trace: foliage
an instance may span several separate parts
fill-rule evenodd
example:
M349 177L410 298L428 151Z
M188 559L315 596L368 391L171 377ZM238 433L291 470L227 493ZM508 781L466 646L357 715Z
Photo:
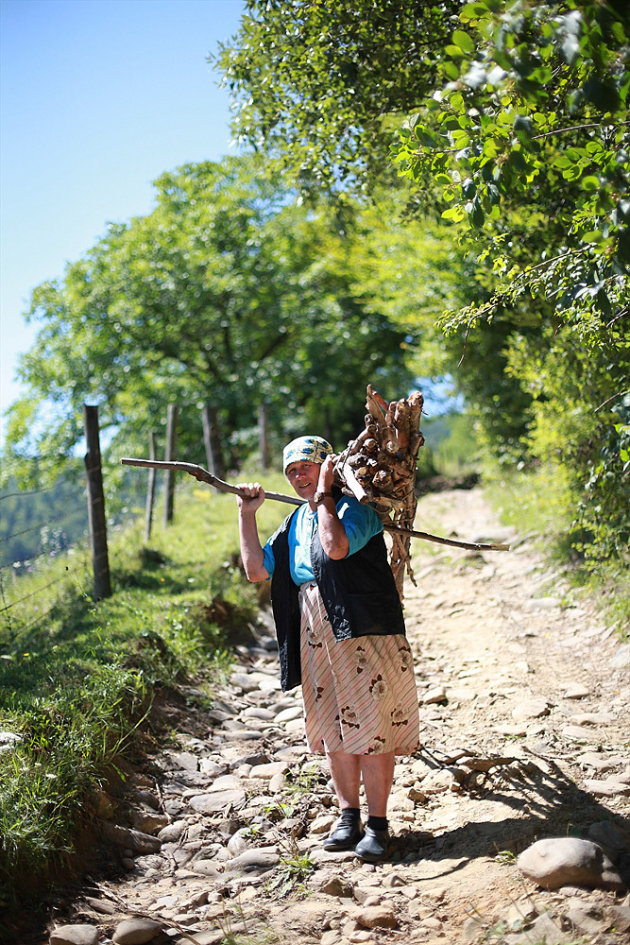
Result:
M77 482L72 469L69 477L47 489L24 493L19 491L15 480L9 480L0 497L0 542L2 549L0 556L0 572L13 562L26 562L30 567L34 559L43 556L53 556L83 538L87 529L87 503L83 497L84 487Z
M231 43L222 46L213 58L223 72L224 82L240 102L234 123L235 138L280 159L302 189L315 198L323 192L348 193L349 189L359 193L388 174L387 143L391 134L391 115L406 116L432 87L441 51L450 31L449 20L461 6L458 0L406 0L402 3L379 0L247 0L239 32Z
M622 3L576 0L565 3L518 0L507 7L495 0L464 4L441 64L441 84L406 123L394 158L403 172L434 193L437 187L447 221L469 224L477 245L486 244L480 258L491 257L496 284L490 299L457 315L457 321L468 320L522 298L537 297L553 302L556 316L580 326L584 341L593 345L617 322L628 315L628 264L630 260L630 128L628 109L630 47L627 11ZM514 239L520 222L527 226L525 240ZM519 208L526 214L521 222L518 217Z
M106 779L116 759L138 749L138 731L147 729L146 715L155 691L194 677L210 698L228 663L232 628L254 619L254 589L244 584L232 561L238 543L234 499L194 488L182 495L177 523L164 532L157 531L150 549L142 549L140 526L115 533L110 543L114 596L97 604L91 603L86 574L79 572L76 555L66 551L58 557L64 562L68 579L21 601L33 578L25 577L19 581L16 604L0 612L0 728L21 736L16 748L0 753L0 873L6 897L21 895L20 880L28 873L30 889L49 868L63 863L72 850L76 832L89 815L89 793ZM231 604L232 623L227 627L207 621L208 604L218 598ZM271 531L284 513L273 503L266 503L261 526ZM12 589L6 587L3 605L13 605Z
M52 467L73 451L82 438L81 408L84 402L98 403L101 429L116 431L115 446L162 427L168 402L180 405L179 439L193 461L202 460L201 408L209 402L218 409L223 440L254 423L260 403L268 404L270 426L280 429L286 422L307 423L342 437L351 435L356 425L356 395L378 371L384 381L395 375L397 384L407 376L401 344L404 336L377 311L366 312L353 296L343 245L323 212L315 216L295 204L290 192L266 168L262 161L250 156L188 166L158 179L156 210L125 225L114 225L84 258L68 266L62 282L41 284L34 292L29 317L43 325L31 350L22 359L20 375L29 392L10 408L7 438L11 459L39 453Z
M618 0L516 0L508 5L495 0L449 5L388 3L385 18L380 4L348 0L342 3L294 4L290 30L281 19L278 4L251 3L240 34L219 60L241 103L235 130L275 153L281 151L309 194L313 178L335 192L368 191L377 206L371 218L372 233L354 248L362 288L410 331L410 357L416 368L425 362L441 373L450 371L477 422L480 438L502 463L543 463L552 453L561 479L561 461L572 464L567 498L585 554L600 560L620 552L628 531L624 396L630 387L628 318L630 243L630 125L628 118L630 35L627 5ZM390 63L391 82L377 69L362 69L360 89L344 79L347 61L361 62L363 34L378 37L378 63ZM422 219L442 261L442 273L427 263L431 251L412 217L437 213L450 230L448 237ZM384 203L382 170L387 144L400 176L399 196ZM308 69L298 75L294 55L308 47ZM535 381L535 364L547 379L563 377L565 384ZM420 42L413 17L427 17Z

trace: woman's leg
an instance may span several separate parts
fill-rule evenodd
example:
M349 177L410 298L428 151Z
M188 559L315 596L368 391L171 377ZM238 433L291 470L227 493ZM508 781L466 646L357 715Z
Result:
M386 817L388 800L392 788L394 775L395 755L391 753L355 756L359 758L363 781L368 807L368 815L378 817Z
M361 755L350 755L340 751L326 752L332 780L341 810L348 808L359 808L360 804L359 799L361 772Z

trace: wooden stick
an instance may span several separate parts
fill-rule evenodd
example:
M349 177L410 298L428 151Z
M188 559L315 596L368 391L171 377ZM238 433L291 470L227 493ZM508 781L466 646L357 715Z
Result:
M205 482L213 486L219 491L245 497L247 493L243 490L222 480L199 465L183 462L175 462L128 458L121 458L121 464L133 466L179 470L190 474L200 481ZM303 500L286 495L265 490L265 496L269 499L295 505L303 505Z
M199 481L205 482L213 486L219 491L236 495L246 496L243 490L218 478L199 465L184 462L164 461L130 458L121 458L121 465L179 470L190 474ZM476 551L489 550L495 550L506 551L510 549L509 544L501 543L494 543L490 544L473 542L465 542L433 535L425 532L401 528L384 522L383 526L386 531L398 533L412 537ZM279 493L265 491L265 495L268 499L298 506L303 504L305 500Z

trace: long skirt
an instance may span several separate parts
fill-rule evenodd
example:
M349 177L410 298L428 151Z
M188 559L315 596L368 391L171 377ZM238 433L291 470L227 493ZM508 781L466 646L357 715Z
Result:
M382 753L411 754L418 744L419 728L418 698L411 651L404 635L372 635L341 641L335 639L317 585L311 583L300 586L302 688L305 716L305 730L309 750L316 753L343 751L348 754L369 754Z

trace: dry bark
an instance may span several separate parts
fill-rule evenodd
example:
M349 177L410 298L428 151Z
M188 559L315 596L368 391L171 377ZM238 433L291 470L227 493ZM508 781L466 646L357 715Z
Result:
M345 494L353 495L362 503L371 503L392 537L390 563L398 591L402 601L405 572L415 584L409 553L411 538L416 509L415 483L417 454L425 439L419 429L424 396L418 391L412 392L409 397L387 403L377 391L367 385L365 428L335 459L335 480Z

